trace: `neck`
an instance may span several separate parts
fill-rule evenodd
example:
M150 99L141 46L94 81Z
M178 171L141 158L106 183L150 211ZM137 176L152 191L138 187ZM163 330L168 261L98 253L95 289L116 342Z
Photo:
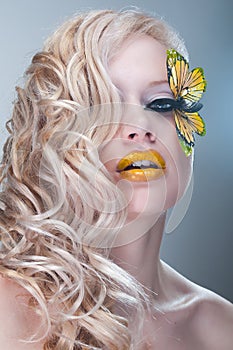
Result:
M138 239L130 243L123 245L119 247L112 248L111 253L111 257L116 263L133 276L142 284L144 285L146 289L159 294L162 298L162 283L161 279L162 273L162 266L159 255L160 248L165 222L166 217L166 213L162 213L152 228ZM127 233L130 235L130 232Z

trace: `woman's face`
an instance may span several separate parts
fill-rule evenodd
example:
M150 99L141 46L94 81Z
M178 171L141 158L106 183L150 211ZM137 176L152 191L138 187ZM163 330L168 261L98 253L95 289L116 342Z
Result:
M109 63L109 73L112 81L119 91L124 105L124 110L119 128L113 139L105 143L100 150L100 157L117 184L123 191L128 201L128 221L146 217L148 224L158 214L173 206L183 194L189 181L192 170L192 157L186 157L179 144L172 112L162 114L149 110L145 110L144 106L155 99L165 97L173 98L168 82L166 66L166 48L152 37L145 36L133 37L125 42L117 54ZM156 169L147 170L153 165L148 163L148 159L156 162L155 168L165 162L163 171ZM129 166L129 171L121 171L125 165ZM135 170L143 165L144 169ZM129 164L133 162L137 164Z

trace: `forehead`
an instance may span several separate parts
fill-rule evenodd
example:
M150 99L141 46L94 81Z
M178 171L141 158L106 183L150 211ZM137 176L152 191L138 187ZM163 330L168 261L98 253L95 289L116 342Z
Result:
M166 47L157 40L147 35L142 35L140 36L133 36L125 40L115 56L110 60L109 65L109 69L110 75L113 81L117 82L123 74L126 79L130 79L132 76L141 75L148 79L152 78L152 76L158 80L167 80L166 61Z

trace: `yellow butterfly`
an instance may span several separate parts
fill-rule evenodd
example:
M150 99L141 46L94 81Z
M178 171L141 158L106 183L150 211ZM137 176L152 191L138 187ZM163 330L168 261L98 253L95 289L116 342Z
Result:
M202 104L199 102L206 88L207 83L205 79L203 69L199 67L189 71L189 65L185 58L172 48L171 50L167 50L167 68L168 80L174 99L165 98L157 99L146 105L146 109L151 109L158 112L165 112L173 110L178 137L182 148L187 156L191 154L195 140L193 134L194 132L202 136L206 134L205 125L203 120L197 112L202 108Z
M184 151L187 155L191 154L192 148L194 145L194 132L202 136L206 134L205 123L198 113L202 106L199 102L206 87L207 83L205 79L203 69L199 67L189 71L189 65L182 55L179 54L176 50L172 49L173 50L167 50L167 65L168 79L170 87L179 108L174 108L174 116L179 139L182 147Z

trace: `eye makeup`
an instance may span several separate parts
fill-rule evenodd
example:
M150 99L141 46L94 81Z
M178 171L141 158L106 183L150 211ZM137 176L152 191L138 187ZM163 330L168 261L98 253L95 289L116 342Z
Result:
M150 102L144 106L144 109L147 110L151 110L157 112L167 112L172 111L175 107L176 109L176 102L174 99L166 98L159 98Z
M150 110L158 112L166 112L170 111L174 109L174 103L175 101L171 90L167 81L155 81L150 83L148 88L146 90L143 95L142 104L146 110Z

